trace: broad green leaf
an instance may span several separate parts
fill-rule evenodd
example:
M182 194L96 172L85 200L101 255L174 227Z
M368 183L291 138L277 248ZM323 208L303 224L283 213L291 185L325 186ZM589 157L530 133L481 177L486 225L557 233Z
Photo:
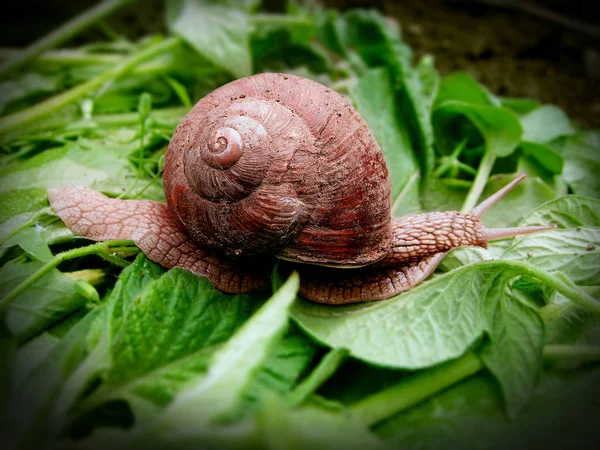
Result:
M246 415L255 408L269 395L276 393L282 396L288 394L311 362L316 352L316 347L310 339L303 334L291 333L285 336L275 346L268 356L259 370L249 382L244 392L242 401L238 408Z
M127 192L134 194L148 184L148 179L138 177L127 157L139 149L139 143L134 134L125 133L121 131L107 136L102 139L81 139L76 143L69 143L61 147L46 151L24 162L0 169L0 194L8 203L7 208L16 214L28 211L35 211L47 205L46 189L71 184L82 184L115 196ZM165 199L161 187L154 184L144 191L144 197L159 200ZM13 186L28 185L26 190L15 191Z
M52 411L47 420L51 423L48 427L58 435L73 417L68 417L69 412L74 406L77 399L83 396L92 383L102 377L111 370L113 363L112 344L121 334L121 330L131 309L135 307L134 299L141 299L142 294L165 270L141 255L121 273L115 286L109 295L104 298L104 305L101 312L91 325L88 333L84 338L88 352L87 356L65 382L53 405Z
M474 104L453 100L448 100L438 104L433 111L433 120L436 137L448 147L449 143L462 141L466 136L456 136L456 117L465 118L473 124L484 140L486 151L498 156L507 156L515 150L521 140L522 130L518 119L512 111L504 108L486 105Z
M496 378L501 386L506 401L508 416L515 419L529 401L533 393L541 367L542 354L544 343L544 327L543 322L539 315L512 295L501 281L497 286L492 286L491 290L498 289L497 300L494 310L487 310L487 317L491 318L490 331L491 342L484 347L480 355L485 365Z
M439 89L436 96L434 106L436 108L444 103L448 101L457 101L473 105L498 106L488 91L468 74L463 72L456 72L444 77L440 80Z
M581 285L595 285L600 284L600 227L578 227L577 228L554 230L521 237L503 254L502 258L508 260L520 260L529 262L538 268L549 272L560 271L564 273L574 282Z
M534 162L536 166L541 167L552 175L561 175L563 168L563 159L559 152L547 145L537 143L523 140L519 145L519 148L523 151L524 155Z
M45 358L30 371L25 379L21 381L11 395L9 403L12 414L10 420L12 424L10 430L12 434L9 438L25 448L35 448L48 443L54 431L48 424L48 416L57 395L67 379L84 357L86 349L85 338L94 320L100 315L102 308L96 308L83 317L59 342L54 345Z
M548 202L531 211L519 224L523 226L530 225L544 225L555 224L562 228L569 228L583 226L600 227L600 200L591 198L573 195L569 195Z
M280 339L288 325L288 309L295 299L299 284L299 277L295 272L284 284L212 357L207 374L191 381L178 394L173 401L158 418L141 432L142 440L152 441L159 438L162 443L172 443L195 442L197 446L204 442L204 436L209 435L211 423L231 412L240 401L252 377L266 359L273 345Z
M508 108L512 110L518 114L526 114L531 112L540 107L541 105L540 101L534 99L512 98L500 98L499 100L501 106Z
M12 391L16 390L29 375L47 356L60 340L59 338L47 332L45 332L20 347L15 357L12 378Z
M49 248L44 235L44 230L41 226L27 227L36 217L30 213L23 213L12 217L0 225L0 255L4 253L10 246L18 245L25 251L38 260L45 262L52 258L52 254Z
M514 226L525 216L530 213L533 209L555 198L555 194L543 181L538 178L527 178L512 190L495 205L483 214L482 221L486 226L491 227ZM481 201L490 196L504 186L516 176L512 174L491 176L480 199Z
M389 420L375 431L385 438L391 447L432 450L454 448L465 448L481 450L529 449L540 445L548 449L571 448L576 442L578 447L594 449L597 439L598 393L597 386L600 381L600 371L596 366L579 371L547 371L542 374L540 383L533 393L533 399L516 421L507 421L504 415L501 398L496 382L488 375L477 375L441 393L410 410Z
M492 332L486 311L492 312L498 302L508 275L516 275L510 265L499 262L476 264L461 268L427 282L411 290L385 301L364 303L346 306L327 306L303 300L296 303L292 309L292 317L303 329L317 340L333 348L347 348L352 356L375 365L409 369L424 368L460 356L485 332Z
M168 0L167 5L167 23L170 30L184 38L193 48L215 64L225 69L238 78L249 76L252 72L252 62L250 52L250 34L252 30L247 12L232 5L219 4L201 0Z
M520 119L523 132L523 140L541 144L550 142L557 138L562 136L575 134L576 131L571 124L570 120L560 108L552 105L544 105L521 117Z
M0 114L5 114L7 109L14 103L24 103L24 99L32 103L46 95L58 89L60 82L60 78L56 75L44 75L29 72L15 79L4 81L0 83ZM14 107L9 108L14 110Z
M46 189L42 188L14 188L14 186L9 186L4 182L4 178L0 173L0 222L4 223L11 218L18 215L35 212L48 205Z
M373 435L365 425L345 411L340 412L327 410L313 403L296 409L287 409L282 401L272 397L259 413L258 420L259 426L258 431L263 441L269 448L286 449L347 449L380 449L389 448L384 442Z
M484 213L482 220L486 227L504 227L517 225L522 218L528 214L535 208L555 198L555 194L540 178L527 178L514 188L494 206ZM423 204L426 211L460 210L468 193L470 185L451 179L431 180L423 194ZM490 196L516 177L513 173L491 176L479 200L479 202Z
M597 331L600 325L600 321L596 315L591 311L572 302L558 293L554 293L550 303L545 306L540 310L540 314L544 320L546 332L546 344L570 345L577 344L591 344L600 345L600 337Z
M358 111L366 121L371 131L377 140L384 153L388 170L392 184L392 204L395 204L411 179L419 171L418 162L413 149L407 125L403 122L394 99L394 93L393 82L388 71L381 68L369 70L350 90L353 99Z
M9 306L6 315L6 323L11 333L20 340L25 340L32 337L48 328L62 318L85 305L86 300L77 293L74 286L75 282L55 269L36 282L17 297ZM41 268L42 264L36 261L21 263L14 261L8 261L0 270L0 297L7 295L29 276Z
M597 176L600 172L600 133L596 131L586 131L573 136L568 136L561 142L553 143L563 157L565 162L563 173L563 177L575 194L587 196L596 198L600 198L600 177Z
M380 13L374 10L350 10L342 16L343 20L335 26L341 36L341 40L346 48L344 52L350 56L354 54L359 56L366 67L386 67L390 69L396 92L396 100L400 115L408 130L417 156L421 164L422 173L424 178L428 175L434 163L433 142L433 133L431 123L431 100L437 89L438 76L434 67L426 61L416 68L411 67L412 54L410 48L402 42L399 29L386 20Z
M251 310L248 296L229 296L218 291L206 279L180 269L174 269L165 274L146 288L140 296L126 300L130 305L124 305L124 314L118 332L112 336L110 347L111 366L104 376L104 382L87 402L97 404L116 399L128 399L133 405L146 402L161 407L167 404L186 381L205 371L215 346L227 340L248 316Z

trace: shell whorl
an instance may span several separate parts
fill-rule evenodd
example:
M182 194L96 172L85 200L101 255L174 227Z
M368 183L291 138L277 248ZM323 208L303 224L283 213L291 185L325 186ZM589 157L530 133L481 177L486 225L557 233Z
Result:
M166 156L164 183L167 202L177 223L198 244L232 255L242 255L272 252L285 259L333 265L362 265L378 260L388 252L391 238L390 213L390 185L382 153L364 121L343 97L318 83L296 76L266 73L238 80L221 87L199 101L183 120L173 137Z

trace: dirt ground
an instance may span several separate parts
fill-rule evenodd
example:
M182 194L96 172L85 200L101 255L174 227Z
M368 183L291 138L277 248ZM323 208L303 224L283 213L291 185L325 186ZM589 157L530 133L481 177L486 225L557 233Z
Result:
M402 1L380 0L324 0L326 4L339 7L360 6L374 6L400 21L404 38L413 49L417 58L425 54L434 55L437 69L444 75L457 70L469 72L493 92L505 96L539 98L542 102L555 104L562 108L584 128L600 128L600 39L556 24L516 9L491 6L475 0L406 0ZM82 9L94 4L97 0L31 0L20 2L12 2L3 16L0 26L0 46L25 45ZM108 21L118 30L134 36L162 28L163 2L156 0L146 0L123 8ZM551 0L544 2L564 16L590 22L590 17L595 17L591 9L586 10L584 0ZM489 0L485 3L515 3L507 0Z

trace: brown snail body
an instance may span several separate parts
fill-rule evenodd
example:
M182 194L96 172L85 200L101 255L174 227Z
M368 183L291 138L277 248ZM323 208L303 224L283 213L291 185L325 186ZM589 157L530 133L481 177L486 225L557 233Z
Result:
M386 298L412 287L429 276L447 252L453 248L470 245L485 246L489 240L539 231L551 227L528 227L508 229L485 229L478 217L524 177L518 178L467 214L452 212L430 213L392 219L389 177L382 152L363 119L341 95L313 81L290 75L265 73L238 80L221 87L199 101L183 120L175 132L166 155L163 180L167 204L141 200L115 200L81 186L68 186L49 190L50 203L66 224L77 234L94 240L133 239L149 258L169 268L178 266L207 277L218 289L235 293L243 292L266 283L272 267L271 255L300 264L301 294L314 301L338 304Z

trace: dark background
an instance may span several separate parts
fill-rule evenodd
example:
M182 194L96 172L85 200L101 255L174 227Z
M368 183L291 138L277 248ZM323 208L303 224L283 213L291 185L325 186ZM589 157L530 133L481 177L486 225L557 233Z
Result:
M597 16L594 1L570 0L525 1L505 0L406 0L402 1L378 0L326 0L321 2L308 0L308 3L321 3L338 8L374 6L400 22L404 38L414 50L416 58L427 53L434 55L437 67L443 75L458 70L467 71L497 95L539 98L542 102L556 104L562 108L584 128L600 127L600 24L593 23ZM48 32L65 20L96 3L98 0L23 0L4 4L0 26L0 46L24 46ZM151 32L164 31L164 6L161 0L141 0L118 11L107 20L116 30L134 38ZM536 13L540 6L562 19L581 22L575 29L541 17ZM101 33L90 30L74 39L75 43L103 37ZM280 8L281 1L265 0L271 9Z

